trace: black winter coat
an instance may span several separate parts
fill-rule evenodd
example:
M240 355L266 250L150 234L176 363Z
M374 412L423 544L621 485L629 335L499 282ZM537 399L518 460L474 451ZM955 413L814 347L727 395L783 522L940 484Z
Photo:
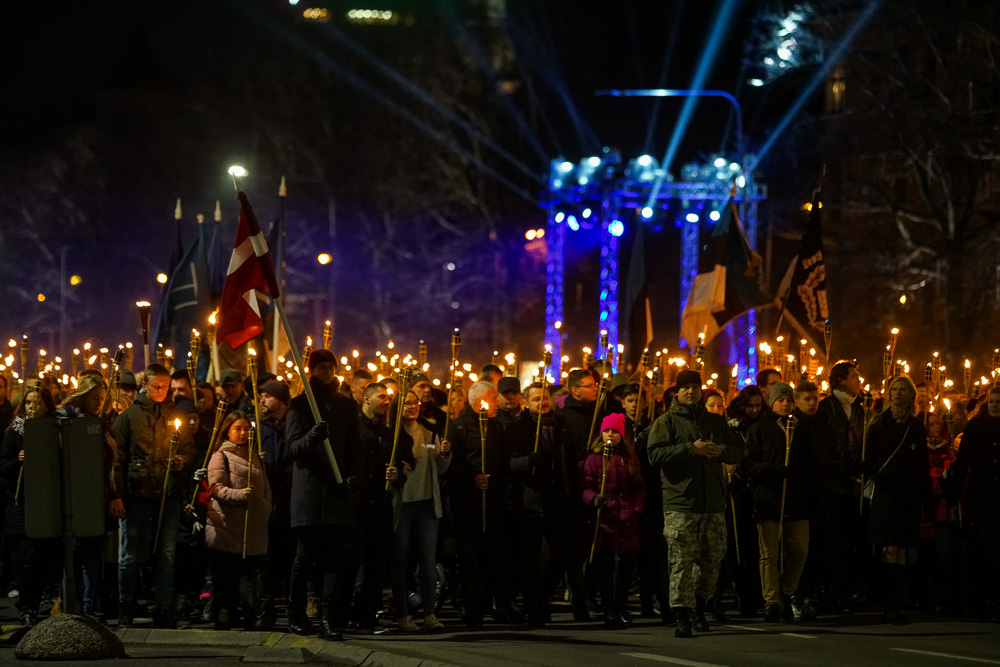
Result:
M748 431L744 468L750 476L755 516L758 521L778 521L781 513L782 490L785 486L784 521L808 520L814 516L818 500L817 490L816 421L800 414L788 452L788 466L785 465L786 453L786 440L785 429L788 419L771 412L756 422Z
M329 441L345 484L338 485L321 439L312 439L308 433L315 423L306 395L302 394L292 399L287 418L287 437L288 455L293 462L292 473L290 519L292 528L308 526L331 525L353 526L355 522L354 508L348 481L359 473L361 453L357 406L353 399L344 396L337 389L339 385L336 379L328 386L313 377L309 379L318 405L321 419L329 425Z
M816 417L825 423L824 437L817 443L821 478L827 489L831 494L859 494L859 485L855 480L860 476L861 468L860 464L862 443L865 420L863 399L859 394L852 405L851 416L849 420L838 398L832 393L820 402Z
M869 540L879 545L905 547L917 547L920 534L921 508L931 508L932 501L926 431L921 421L911 415L903 425L892 419L891 411L887 410L873 419L868 431L865 464L865 476L866 482L876 475L874 496L871 502L869 532Z
M963 510L973 514L981 512L991 513L995 516L1000 513L1000 419L988 416L985 410L970 420L961 438L961 445L951 466L948 471L948 487L950 504L957 504L964 489Z
M539 438L538 453L533 452L538 419L535 413L524 409L519 420L510 424L504 433L510 455L511 486L519 495L515 500L528 516L564 516L569 513L576 513L580 508L579 472L576 455L569 445L566 422L557 414L553 413L543 416Z
M453 512L458 516L477 516L481 506L481 492L475 487L475 477L481 472L482 452L478 413L467 404L461 416L450 421L447 439L452 443L452 460L445 476L449 480ZM487 509L491 509L514 506L514 502L509 485L508 454L501 428L495 419L489 419L486 426L485 471L490 476L486 496Z

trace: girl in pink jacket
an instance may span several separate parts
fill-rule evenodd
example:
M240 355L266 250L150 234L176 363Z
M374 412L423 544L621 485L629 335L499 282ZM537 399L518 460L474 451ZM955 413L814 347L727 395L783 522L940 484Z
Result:
M271 493L262 458L257 451L249 452L250 420L242 411L235 411L228 416L220 428L218 440L224 440L212 456L208 470L208 480L211 490L211 498L207 512L206 542L210 551L214 604L217 611L216 629L229 629L235 614L235 603L243 590L244 629L251 630L260 622L259 593L256 586L258 574L263 566L268 545L268 520L271 509ZM248 585L241 586L241 576Z
M632 623L627 608L628 592L640 548L639 531L639 518L645 504L645 488L634 447L625 435L625 419L623 414L613 413L602 421L600 439L595 441L583 465L581 482L582 496L584 504L600 509L593 563L598 572L605 625L612 629L621 629ZM608 451L606 477L602 493L605 461L603 450L607 445Z

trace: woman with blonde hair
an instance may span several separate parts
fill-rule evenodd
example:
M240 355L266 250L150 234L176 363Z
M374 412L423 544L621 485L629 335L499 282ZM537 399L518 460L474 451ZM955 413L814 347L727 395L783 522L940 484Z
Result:
M896 376L889 380L885 390L885 409L872 420L868 428L867 446L863 463L866 483L870 488L871 506L868 538L880 549L883 574L883 619L894 624L902 624L906 622L900 611L903 570L907 548L918 547L920 535L921 508L930 504L931 496L926 431L922 422L915 415L916 388L907 376Z

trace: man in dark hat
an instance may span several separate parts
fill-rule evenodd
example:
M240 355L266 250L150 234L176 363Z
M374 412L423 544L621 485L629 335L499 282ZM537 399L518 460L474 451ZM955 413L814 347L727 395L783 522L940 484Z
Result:
M523 411L522 404L522 397L518 378L507 376L501 378L498 382L499 402L500 406L497 415L497 421L505 431L513 423L520 419Z
M409 389L416 394L420 403L420 411L419 422L426 428L440 437L444 437L443 431L446 418L446 414L435 402L433 394L433 386L424 372L419 372L410 378Z
M261 410L261 422L260 435L265 467L272 495L273 503L268 525L268 541L267 566L263 569L267 576L261 601L262 613L258 622L261 630L272 630L276 617L274 600L288 584L288 578L294 554L294 543L290 528L290 500L292 473L292 463L287 454L286 425L291 398L288 384L277 380L272 380L259 387Z
M240 403L244 396L243 379L242 374L235 369L224 369L220 376L220 386L228 404L226 411L226 416L231 413L239 409Z
M686 369L677 374L677 393L666 412L653 422L648 439L647 454L650 464L660 469L664 517L664 531L670 552L670 601L677 623L675 637L691 637L693 628L703 633L709 629L704 613L706 600L713 595L721 564L727 548L725 515L726 503L723 463L736 464L743 458L743 444L722 416L707 412L701 404L702 382L698 372Z
M306 615L306 581L314 562L323 574L320 639L343 641L342 628L346 625L353 582L344 581L345 548L350 542L355 524L354 505L350 490L351 479L359 473L361 454L357 404L352 399L340 393L336 359L332 352L319 348L309 356L310 384L319 410L320 422L315 420L306 396L302 394L292 399L287 428L288 455L293 462L291 489L290 526L297 539L297 549L291 572L289 588L289 630L300 635L312 634L314 630ZM330 442L344 482L337 483L324 446L326 439Z
M131 370L123 369L121 373L120 386L121 393L128 397L130 401L134 401L138 390L138 386L135 375Z

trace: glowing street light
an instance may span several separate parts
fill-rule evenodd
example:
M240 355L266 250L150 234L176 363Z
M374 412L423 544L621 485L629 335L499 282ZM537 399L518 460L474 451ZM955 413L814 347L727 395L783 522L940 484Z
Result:
M246 176L246 171L244 167L237 165L229 166L228 173L235 178L240 178Z
M326 253L322 253L317 256L317 260L321 265L325 265L329 264L332 260L331 254Z

